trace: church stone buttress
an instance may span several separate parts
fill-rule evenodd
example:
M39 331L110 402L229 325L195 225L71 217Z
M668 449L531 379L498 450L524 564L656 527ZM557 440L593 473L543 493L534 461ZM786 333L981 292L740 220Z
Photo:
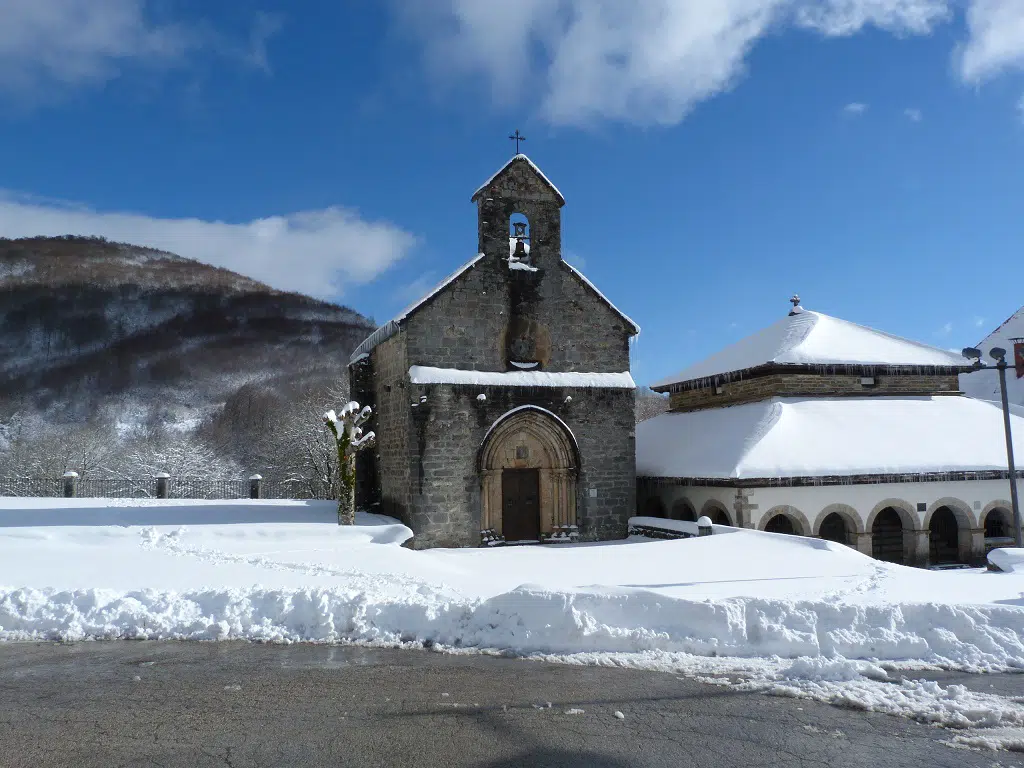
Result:
M634 393L629 372L629 340L639 329L561 258L561 213L566 200L527 157L518 154L472 196L478 212L478 255L408 311L381 328L355 351L352 366L353 398L376 403L378 445L359 469L368 492L358 501L404 521L415 532L412 547L473 546L510 540L558 541L622 537L635 505ZM581 374L614 374L604 384Z

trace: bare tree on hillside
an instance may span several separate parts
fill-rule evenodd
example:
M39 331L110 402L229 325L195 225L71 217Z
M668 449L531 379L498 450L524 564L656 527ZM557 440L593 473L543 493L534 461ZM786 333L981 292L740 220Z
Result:
M635 419L636 424L669 411L669 397L656 393L649 389L644 388L637 390L635 404Z

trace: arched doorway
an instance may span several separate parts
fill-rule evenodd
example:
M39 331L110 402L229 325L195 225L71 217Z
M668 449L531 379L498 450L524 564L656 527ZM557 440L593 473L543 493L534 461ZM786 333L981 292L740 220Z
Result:
M481 526L483 531L493 531L509 542L537 541L552 534L576 525L576 490L578 467L578 450L572 434L560 419L544 409L531 406L514 410L501 418L490 429L479 454L479 470L481 478Z
M899 564L905 564L903 525L899 512L894 507L886 507L878 513L872 525L872 555L876 559Z
M792 521L786 514L779 513L773 516L765 525L764 530L767 532L794 535L798 534Z
M641 510L641 516L659 518L663 519L668 517L664 502L658 496L651 496L646 499Z
M692 505L685 499L680 499L673 503L672 508L671 518L675 520L696 522L697 518L696 513Z
M956 563L960 562L959 551L959 526L955 514L949 507L944 506L937 509L932 515L929 526L930 564Z
M819 538L847 545L850 543L850 539L849 530L845 520L839 513L833 512L825 517L820 526L819 531Z
M987 513L984 520L984 535L986 540L993 539L1007 539L1012 538L1012 526L1011 522L1012 516L1010 511L1002 508L994 508Z

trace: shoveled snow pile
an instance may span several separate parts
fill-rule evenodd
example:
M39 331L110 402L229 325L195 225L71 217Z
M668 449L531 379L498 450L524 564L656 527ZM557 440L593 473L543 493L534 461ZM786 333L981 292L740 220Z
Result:
M1020 548L999 548L989 552L987 558L989 563L1001 571L1006 572L1024 573L1024 549Z
M360 514L354 527L340 527L330 502L220 502L0 499L0 639L158 638L352 642L380 645L430 645L452 650L494 650L577 663L622 664L703 674L732 673L761 690L832 700L841 693L874 708L915 714L924 707L942 722L963 725L1024 727L1024 706L1012 705L992 723L974 697L884 682L886 668L931 665L975 671L1024 668L1024 574L982 570L930 572L878 562L831 542L719 527L708 537L668 541L636 539L610 543L416 552L400 545L412 534L392 519Z

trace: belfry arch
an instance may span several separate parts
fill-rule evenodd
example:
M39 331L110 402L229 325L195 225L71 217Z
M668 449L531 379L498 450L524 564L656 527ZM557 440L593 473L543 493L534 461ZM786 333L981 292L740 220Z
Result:
M479 452L478 467L481 484L481 531L492 531L510 541L531 541L543 539L577 525L577 484L579 469L579 451L571 431L557 416L539 406L524 406L507 413L495 422L487 433Z

